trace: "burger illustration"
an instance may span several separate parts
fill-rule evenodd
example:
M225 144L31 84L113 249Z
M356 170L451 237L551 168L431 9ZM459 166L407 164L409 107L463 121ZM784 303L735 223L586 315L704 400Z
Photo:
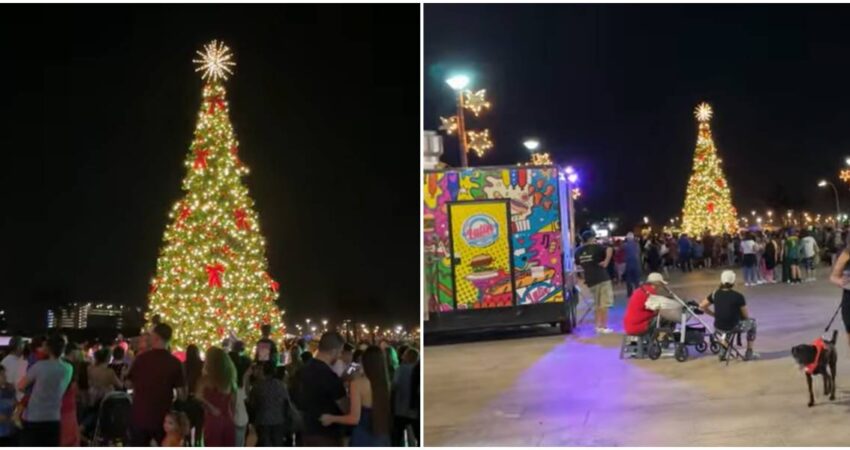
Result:
M478 280L483 280L492 278L498 275L498 271L492 266L493 262L493 258L487 254L480 254L475 256L470 260L469 265L473 272L466 277L469 281Z

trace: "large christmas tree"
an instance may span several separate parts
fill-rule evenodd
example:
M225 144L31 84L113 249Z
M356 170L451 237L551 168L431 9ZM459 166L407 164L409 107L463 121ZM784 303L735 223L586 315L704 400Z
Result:
M252 346L259 338L262 324L271 324L277 336L283 332L281 313L277 305L278 285L268 273L264 247L265 242L260 232L258 216L241 177L248 174L248 169L239 159L238 146L230 120L224 83L233 66L232 55L226 46L214 41L207 45L196 62L204 80L203 98L194 135L185 163L187 172L182 185L186 196L173 206L169 216L171 220L165 231L155 276L150 286L148 319L157 314L174 329L173 345L176 350L184 350L188 344L196 344L203 350L212 345L220 345L224 338L235 337Z
M737 210L733 207L729 187L720 164L722 160L718 157L716 148L713 141L709 122L712 116L712 108L706 103L702 103L695 108L695 115L699 123L699 129L692 174L688 183L682 219L682 229L690 235L697 235L709 231L713 234L736 231Z

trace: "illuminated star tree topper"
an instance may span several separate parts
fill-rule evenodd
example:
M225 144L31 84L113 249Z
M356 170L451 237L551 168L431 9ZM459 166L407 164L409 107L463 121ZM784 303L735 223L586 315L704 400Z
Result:
M195 52L202 58L193 60L193 63L197 64L196 72L202 72L202 79L212 82L216 82L220 80L226 81L229 75L233 74L231 68L237 64L232 59L233 56L228 47L222 42L214 40L204 46L204 52L199 51Z
M695 116L699 122L709 122L713 114L713 110L709 104L705 102L702 102L696 107L694 112Z

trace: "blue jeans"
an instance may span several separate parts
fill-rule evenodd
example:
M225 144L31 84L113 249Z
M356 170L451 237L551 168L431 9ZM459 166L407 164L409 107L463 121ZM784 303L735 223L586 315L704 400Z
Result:
M744 265L743 269L745 281L746 283L755 284L758 282L756 271L758 269L754 266L748 266Z
M633 264L629 264L627 263L624 275L624 279L626 283L627 293L627 297L631 297L632 292L640 285L640 281L641 273L639 265L637 263Z

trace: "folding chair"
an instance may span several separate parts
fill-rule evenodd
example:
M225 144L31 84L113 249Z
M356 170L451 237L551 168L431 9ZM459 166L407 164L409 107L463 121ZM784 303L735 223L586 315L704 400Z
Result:
M742 345L741 340L742 331L734 331L725 332L717 329L710 337L710 348L713 354L719 354L725 350L725 357L721 362L725 362L727 367L731 358L742 359L743 361L744 357L737 348Z

